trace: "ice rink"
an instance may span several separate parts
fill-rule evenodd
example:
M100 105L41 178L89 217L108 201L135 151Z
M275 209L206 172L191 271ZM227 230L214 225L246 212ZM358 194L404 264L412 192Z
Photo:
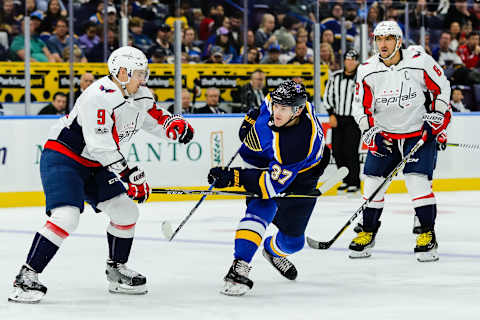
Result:
M137 236L128 265L146 275L148 280L149 294L142 296L113 295L108 293L104 269L107 247L105 232L107 218L88 209L83 214L77 232L67 239L54 260L39 278L50 290L39 305L22 305L7 302L14 278L25 258L35 231L42 226L46 218L42 208L0 209L0 285L0 319L69 319L296 319L478 319L480 315L480 192L448 192L436 194L439 208L436 231L439 243L440 260L435 263L418 263L413 254L415 238L412 233L413 211L408 195L387 195L382 224L371 259L349 260L346 249L354 234L351 228L326 252L307 248L291 257L299 272L298 280L291 282L281 277L258 252L254 259L251 278L254 282L253 290L243 297L229 297L218 294L223 278L232 261L234 231L245 207L242 200L205 201L173 242L168 243L161 237L161 222L166 219L172 222L174 229L196 202L164 202L142 205L140 220L137 225ZM320 198L306 233L317 240L328 241L361 204L361 200L336 196Z

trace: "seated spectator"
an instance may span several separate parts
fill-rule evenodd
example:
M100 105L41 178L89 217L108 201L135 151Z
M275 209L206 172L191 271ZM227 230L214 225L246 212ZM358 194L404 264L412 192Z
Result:
M294 49L296 44L296 41L294 36L298 22L296 19L290 16L286 16L283 21L282 27L274 32L273 34L275 37L277 43L271 43L274 44L278 44L283 52L288 52Z
M343 11L342 4L336 3L332 6L331 17L326 19L321 22L323 27L330 30L334 33L335 39L340 40L342 36L341 31L341 20L343 16ZM347 47L349 43L353 43L355 37L357 32L353 25L350 21L346 21L346 33ZM338 40L333 47L334 51L338 51L340 49L336 44L340 42ZM372 5L371 8L376 8L376 6ZM378 16L378 9L375 10ZM370 16L370 9L369 14Z
M463 64L461 59L454 50L450 49L451 36L449 32L445 31L441 33L438 45L432 52L432 56L439 64L441 66L445 69L452 67L458 66Z
M132 17L129 22L129 25L130 33L133 43L132 43L134 47L138 48L144 52L146 54L150 48L153 44L152 40L149 37L142 33L143 29L143 20L140 18L136 17Z
M212 63L215 64L223 64L225 63L224 58L223 50L221 47L217 46L213 46L211 50L210 51L210 55L209 59L204 63L210 64Z
M95 46L100 42L100 38L97 34L97 26L94 22L88 21L85 25L85 29L84 27L85 32L83 35L78 38L78 42L79 46L83 51L87 55L93 48Z
M269 48L268 52L263 58L260 63L263 64L279 64L281 63L279 57L280 59L280 46L278 45L272 44Z
M41 22L42 16L41 12L35 12L31 14L30 29L31 38L30 45L30 53L32 62L55 62L55 58L51 53L43 40L41 40L37 32L39 26ZM24 34L25 24L25 20L23 20L21 26L23 32L14 38L10 47L10 51L13 55L15 60L24 61L25 57L25 48L24 44L25 40Z
M50 0L48 3L48 8L45 13L45 16L40 26L39 31L40 34L44 33L49 34L53 33L55 25L60 18L66 18L67 12L63 4L60 0Z
M268 93L268 90L265 85L265 74L262 70L258 69L251 74L249 83L241 87L236 91L232 91L232 97L234 102L241 102L242 105L241 112L248 112L251 108L259 109L265 97Z
M327 43L321 43L320 46L320 63L328 65L330 71L334 71L339 69L340 68L338 64L336 62L335 56L332 47Z
M325 43L323 42L330 44L332 47L333 49L333 45L335 40L333 31L329 29L326 29L322 32L321 37L321 43Z
M79 89L78 88L75 92L74 99L75 102L81 94L95 81L95 79L92 73L88 72L84 72L80 78Z
M207 12L205 12L204 17L199 26L199 39L203 41L205 41L214 33L215 27L215 21L217 20L220 15L220 13L217 7L217 5L210 5Z
M238 57L238 55L233 45L233 40L231 39L231 35L229 30L228 29L224 27L220 27L217 32L217 37L215 42L215 46L218 46L222 48L225 63L228 63L232 61L237 61ZM212 47L211 45L209 49Z
M461 46L457 49L457 53L460 57L465 65L469 69L478 67L480 59L480 35L476 32L470 32L467 37L467 43Z
M261 53L259 52L258 48L254 47L253 48L249 48L247 54L247 59L246 63L249 64L259 64L260 62ZM242 58L242 64L243 62L243 56Z
M194 109L192 105L191 93L185 88L182 89L181 100L181 109L182 107L181 113L184 114L189 114L193 113ZM173 104L168 107L168 111L173 114L174 114L174 104Z
M65 61L63 55L65 49L69 44L68 28L68 24L66 19L62 17L58 19L54 29L54 34L50 37L46 43L50 51L54 57L57 62L61 62ZM77 45L78 50L80 50L80 57L84 59L83 63L87 61L82 51ZM77 43L76 39L73 40L75 46Z
M206 103L204 107L198 108L194 110L194 113L199 114L221 114L226 113L223 109L219 108L219 103L220 93L219 89L218 89L214 87L211 87L206 89L205 98L206 96Z
M276 37L272 33L275 28L275 17L271 14L267 13L262 16L262 21L259 28L255 33L255 46L262 48L266 50L271 44L276 42Z
M79 45L74 44L73 47L73 62L76 63L80 63L78 62L84 63L88 62L82 51L78 46ZM70 48L67 44L63 50L62 55L62 61L65 62L69 62L70 60Z
M54 94L52 103L49 104L43 108L41 110L38 114L39 115L61 115L65 114L66 110L67 102L67 97L64 93L60 92L58 92Z
M150 63L164 64L168 63L167 58L167 53L165 49L159 47L155 49L155 50L151 55L150 59L149 60Z
M181 7L175 9L175 14L174 16L170 16L165 19L165 24L169 25L172 29L174 28L174 24L176 20L180 20L181 22L181 26L182 30L183 30L189 27L187 18L186 18L185 14L185 10Z
M20 19L21 15L20 14L21 10L18 10L18 13L13 0L4 0L0 12L0 31L4 31L8 34L9 40L20 33ZM7 45L8 48L8 42Z
M51 5L52 0L36 0L37 9L43 12L47 15L51 9L54 13L57 12L57 10L55 9L58 5L58 11L62 16L67 16L67 9L61 0L58 0L56 4L54 5L55 7L53 10L50 8L52 8L52 3ZM68 3L68 2L69 1L65 2ZM51 21L54 22L56 21Z
M295 50L295 55L292 59L287 62L287 64L300 64L313 63L313 57L307 57L307 47L306 43L297 43Z
M445 17L444 23L445 27L450 26L452 22L458 22L461 26L468 22L471 22L473 26L478 27L478 20L476 16L471 14L468 9L468 4L467 0L456 0L454 5L450 5L450 7Z
M470 110L465 107L463 103L463 94L460 88L453 87L452 90L451 95L452 97L450 103L454 112L470 112Z
M107 54L104 58L103 38L104 34L100 32L100 42L92 48L92 50L85 56L89 62L106 62L110 53L119 48L118 40L115 35L113 31L109 29L107 32Z
M185 32L184 33L182 43L182 52L183 52L187 53L189 62L190 61L199 62L201 57L201 49L194 45L194 43L196 36L195 30L192 28L188 28L183 31Z
M457 51L459 44L461 30L460 25L458 22L452 22L449 28L450 34L451 34L451 38L450 49L454 51Z
M171 33L171 28L170 26L166 24L162 24L158 29L156 38L152 46L149 51L149 56L151 56L154 51L159 48L163 48L168 57L173 56L174 54L174 50L173 45L170 41Z

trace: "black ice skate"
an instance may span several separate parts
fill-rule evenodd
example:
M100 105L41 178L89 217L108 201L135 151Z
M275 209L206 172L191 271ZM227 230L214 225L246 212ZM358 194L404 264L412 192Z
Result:
M439 260L439 257L437 251L438 245L435 234L434 229L430 230L422 230L418 236L416 242L416 246L414 250L416 257L419 262L433 262Z
M352 241L349 246L350 251L349 258L355 259L358 258L367 258L371 256L371 251L375 244L375 238L377 233L380 226L380 220L377 226L374 231L369 232L364 230L362 225L362 230L358 234Z
M248 278L249 273L251 268L247 262L239 259L235 259L227 274L224 278L225 283L224 286L220 292L222 294L232 296L241 296L250 290L253 286L253 281Z
M118 263L108 259L106 266L106 271L107 279L109 282L109 292L113 293L130 294L134 295L143 294L147 293L146 281L146 277L135 271L127 268L125 264Z
M47 292L47 288L43 284L39 282L38 277L38 273L31 269L27 266L23 265L13 284L14 289L11 295L9 296L8 301L22 303L39 303L42 298Z
M345 183L342 183L337 189L337 194L342 194L346 192L348 187L349 186Z
M293 264L285 257L276 257L267 252L264 248L262 252L262 253L265 258L269 261L272 266L279 271L281 275L290 280L294 280L296 279L298 274L297 270Z

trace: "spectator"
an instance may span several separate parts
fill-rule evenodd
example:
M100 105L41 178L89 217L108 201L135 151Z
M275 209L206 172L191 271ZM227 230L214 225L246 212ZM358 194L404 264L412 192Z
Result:
M248 29L247 34L247 48L250 48L255 47L255 34L253 30L252 29ZM239 63L243 63L244 47L242 46L239 52L239 53L242 58L238 60Z
M40 25L42 18L41 12L35 12L31 14L30 29L31 38L30 45L30 53L32 62L55 62L55 59L47 47L47 46L43 40L41 40L37 33L38 28ZM22 29L22 33L14 38L10 47L10 52L14 55L16 60L24 61L25 57L25 49L24 45L25 39L24 35L25 21L23 20L21 25Z
M152 54L149 62L154 63L160 64L164 64L168 63L167 58L167 53L165 49L158 46Z
M458 22L462 26L469 21L471 22L474 27L478 26L478 21L476 17L469 12L467 0L456 0L454 6L450 6L445 18L444 23L445 27L450 26L452 22Z
M82 51L78 46L79 45L75 44L73 46L73 62L76 63L82 62L83 63L88 62ZM62 62L69 62L70 60L70 48L69 46L65 46L63 50L61 58L62 58Z
M316 8L317 4L315 2L317 1L313 1L309 7L309 14L308 12L309 19L315 22L319 22L329 17L330 8L329 5L330 0L316 0L318 1L319 17L318 21L317 21L316 16Z
M37 9L36 0L27 0L25 1L26 5L27 14L31 16L34 12L40 12L43 16L43 12L38 10ZM24 12L23 10L22 12Z
M449 28L451 36L450 49L454 51L457 51L459 44L461 28L460 30L460 24L457 22L453 22L450 24L450 28Z
M298 64L313 63L313 57L307 58L307 47L306 43L298 43L295 49L295 57L294 57L286 63L289 64Z
M195 30L192 28L188 28L184 30L184 32L182 44L182 52L186 53L188 56L188 60L190 61L199 62L201 57L201 49L194 45L194 43L196 36Z
M79 89L78 88L75 92L74 99L75 102L81 94L95 81L95 79L92 73L88 72L84 72L80 78Z
M321 37L321 43L325 43L324 42L329 44L333 47L334 42L335 40L333 31L329 29L325 29L322 34Z
M237 61L238 57L237 52L236 52L232 42L230 32L227 28L223 27L220 27L217 32L217 37L215 42L215 46L218 46L222 48L225 62L228 63L231 61ZM210 48L212 47L211 45Z
M341 34L341 19L343 15L343 9L341 4L337 3L333 5L331 13L332 17L326 19L322 21L322 26L326 29L332 30L333 34L334 32L335 39L340 40L342 35ZM352 44L356 35L356 30L351 21L346 21L346 34L347 45L348 47L348 42ZM337 51L340 49L340 41L336 41L334 46L334 50ZM371 7L375 7L373 4ZM338 42L338 47L336 46ZM378 15L378 8L377 13Z
M312 48L309 47L308 38L308 31L303 27L301 27L297 29L296 42L298 46L298 43L305 43L307 46L307 57L313 57L313 52Z
M182 30L183 30L189 27L188 22L188 21L185 15L185 11L183 7L180 7L175 9L175 13L174 16L170 16L165 19L165 24L169 25L172 29L174 28L174 24L176 20L180 20L181 22L181 26Z
M275 27L275 19L273 15L267 13L263 15L261 24L259 28L255 33L255 46L262 48L266 50L271 44L276 42L276 37L272 33Z
M143 21L141 18L137 17L132 17L129 22L130 33L133 43L132 43L134 47L138 48L144 52L146 54L150 48L153 44L152 40L149 37L142 33L143 27Z
M225 63L224 59L223 50L221 47L217 46L213 46L211 50L210 51L210 56L206 63L220 64L224 64Z
M268 93L268 90L265 85L265 74L262 70L258 69L251 74L249 83L239 88L239 90L232 92L232 97L235 102L241 102L242 106L241 108L241 112L248 112L251 108L259 109L265 97Z
M242 27L243 13L237 11L234 15L230 17L231 28L230 29L233 42L233 44L237 52L240 52L240 48L241 48L243 43L242 34Z
M53 102L44 107L38 114L39 115L61 115L65 114L66 110L67 102L67 97L64 93L60 92L58 92L54 94L53 98Z
M83 51L86 55L88 55L95 45L96 46L100 41L100 37L96 34L97 32L97 26L94 22L88 21L85 25L85 34L84 34L78 38L78 42L79 46Z
M166 53L167 57L173 56L174 54L174 50L173 45L170 41L171 34L171 30L170 26L166 24L162 24L158 29L157 31L157 35L153 45L150 49L149 56L151 56L154 51L159 48L160 48L164 49L165 53Z
M219 12L216 5L211 5L208 10L208 13L206 13L204 18L200 24L199 27L199 39L203 41L205 41L212 35L214 31L215 23L217 16L219 16Z
M450 102L450 103L454 112L470 112L470 110L465 107L463 103L463 94L460 88L454 87L453 86L451 96L452 94L452 98Z
M60 18L64 18L67 16L67 12L64 7L61 9L62 4L61 4L60 0L50 0L48 3L48 9L46 10L45 17L42 22L39 29L39 34L45 33L49 34L53 33L55 25Z
M332 47L327 43L321 43L320 46L320 63L328 65L330 71L334 71L339 69L339 67L337 63L336 62L334 53Z
M270 46L268 52L263 58L260 63L263 64L279 64L281 63L279 59L280 57L280 46L278 45L273 44L271 45Z
M260 62L261 54L258 49L259 48L254 47L253 48L249 48L247 54L247 64L259 64Z
M285 52L288 52L294 49L296 44L295 38L294 36L298 22L294 17L286 16L283 21L282 27L274 32L273 34L281 50Z
M467 37L467 44L460 46L457 50L457 54L459 55L466 67L470 69L475 68L479 65L480 57L480 35L476 32L471 32Z
M62 62L64 61L63 57L63 53L65 49L69 44L68 27L67 20L62 17L58 19L54 29L54 35L50 36L46 43L50 51L54 57L56 62ZM87 62L87 61L81 49L77 49L80 50L81 62ZM78 44L75 38L74 40L74 44Z
M458 66L463 64L462 59L456 54L457 53L450 48L451 36L449 32L445 31L441 33L439 41L439 46L433 50L432 54L433 58L437 61L442 68L447 69ZM447 70L444 71L447 73Z
M226 113L223 109L219 108L219 103L220 93L219 89L218 89L214 87L211 87L206 89L205 98L206 96L206 105L200 108L194 110L196 114L219 114Z
M193 105L192 107L192 102L191 93L185 88L182 89L181 98L181 109L182 107L181 113L184 114L189 114L193 113L194 109ZM173 104L168 107L168 111L173 114L174 112L174 104Z
M13 0L4 0L3 3L2 10L0 10L0 30L4 31L8 34L9 40L15 36L20 33L20 25L17 12Z
M115 35L113 31L109 29L107 32L107 54L104 58L103 38L104 34L100 32L100 42L91 49L90 53L86 57L89 62L106 62L110 53L119 47L118 40Z
M98 25L103 25L104 21L103 22L104 12L104 3L103 1L99 1L97 5L97 9L95 14L88 19ZM110 5L107 8L107 21L109 28L113 28L115 29L117 28L116 23L116 17L117 11L115 7L116 6Z

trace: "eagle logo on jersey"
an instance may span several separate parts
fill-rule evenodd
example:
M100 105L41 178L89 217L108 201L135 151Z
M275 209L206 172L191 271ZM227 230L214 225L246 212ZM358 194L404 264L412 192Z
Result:
M112 93L116 91L113 89L106 88L102 85L101 84L100 89L101 91L105 91L107 93Z

